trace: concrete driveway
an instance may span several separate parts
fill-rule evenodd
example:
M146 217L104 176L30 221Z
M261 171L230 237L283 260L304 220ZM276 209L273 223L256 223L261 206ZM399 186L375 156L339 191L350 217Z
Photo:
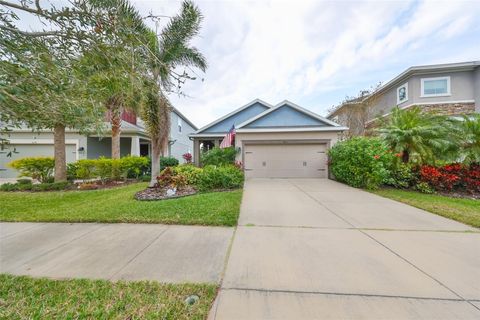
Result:
M475 319L480 319L480 231L451 220L329 180L256 179L246 181L240 217L221 290L210 316L213 319Z
M219 283L224 266L227 251L233 232L233 228L190 226L174 226L150 224L40 223L0 223L0 272L21 275L56 278L87 278L116 280L120 279L131 280L153 280L176 283L193 282L202 282Z

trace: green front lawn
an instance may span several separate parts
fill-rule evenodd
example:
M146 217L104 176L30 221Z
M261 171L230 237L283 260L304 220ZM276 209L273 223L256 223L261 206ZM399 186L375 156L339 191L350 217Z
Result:
M139 183L111 189L84 191L52 192L33 193L23 192L0 192L0 221L16 221L71 222L118 222L141 223L188 224L203 225L234 226L237 222L242 194L241 190L205 193L182 198L158 201L138 201L133 198L134 194L146 187L147 183Z
M38 279L0 274L0 319L7 319L167 319L206 319L210 308L216 295L217 287L212 284L163 284L155 282L112 282L101 280L60 280ZM196 295L200 298L196 303L189 305L184 302L189 295Z
M396 189L380 189L373 192L381 196L405 203L418 208L446 217L475 227L480 227L480 201L478 200L455 198L433 194L425 194L413 191L400 190Z

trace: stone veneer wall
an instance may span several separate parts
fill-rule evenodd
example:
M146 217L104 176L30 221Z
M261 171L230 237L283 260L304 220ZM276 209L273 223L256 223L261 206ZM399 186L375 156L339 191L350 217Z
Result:
M449 103L441 104L421 105L417 105L423 110L421 111L432 113L439 115L459 115L470 114L475 113L475 103ZM378 121L373 121L365 125L365 129L372 129L377 127L379 123Z
M437 114L442 115L455 115L470 114L475 112L475 103L452 103L440 104L424 105L420 105L423 111Z

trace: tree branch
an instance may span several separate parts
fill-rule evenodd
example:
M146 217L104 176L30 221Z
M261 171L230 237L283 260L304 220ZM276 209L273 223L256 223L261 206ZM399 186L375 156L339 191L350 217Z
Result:
M60 31L47 31L31 32L19 30L14 28L2 25L0 25L0 29L2 29L17 33L24 36L29 37L38 37L55 36L60 35L63 33Z

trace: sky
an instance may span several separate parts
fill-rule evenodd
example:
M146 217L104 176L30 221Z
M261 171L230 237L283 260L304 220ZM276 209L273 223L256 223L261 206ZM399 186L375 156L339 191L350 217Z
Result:
M355 96L360 90L370 88L381 82L385 83L411 66L467 61L480 60L480 0L464 1L306 1L299 0L281 1L212 1L194 0L203 14L204 18L200 35L191 42L206 56L209 66L205 73L197 72L198 80L187 83L183 88L188 97L170 94L171 102L196 125L201 127L257 98L274 105L286 99L322 115L326 115L329 108L342 102L346 96ZM150 14L171 16L179 11L181 2L166 0L131 0L143 15Z

